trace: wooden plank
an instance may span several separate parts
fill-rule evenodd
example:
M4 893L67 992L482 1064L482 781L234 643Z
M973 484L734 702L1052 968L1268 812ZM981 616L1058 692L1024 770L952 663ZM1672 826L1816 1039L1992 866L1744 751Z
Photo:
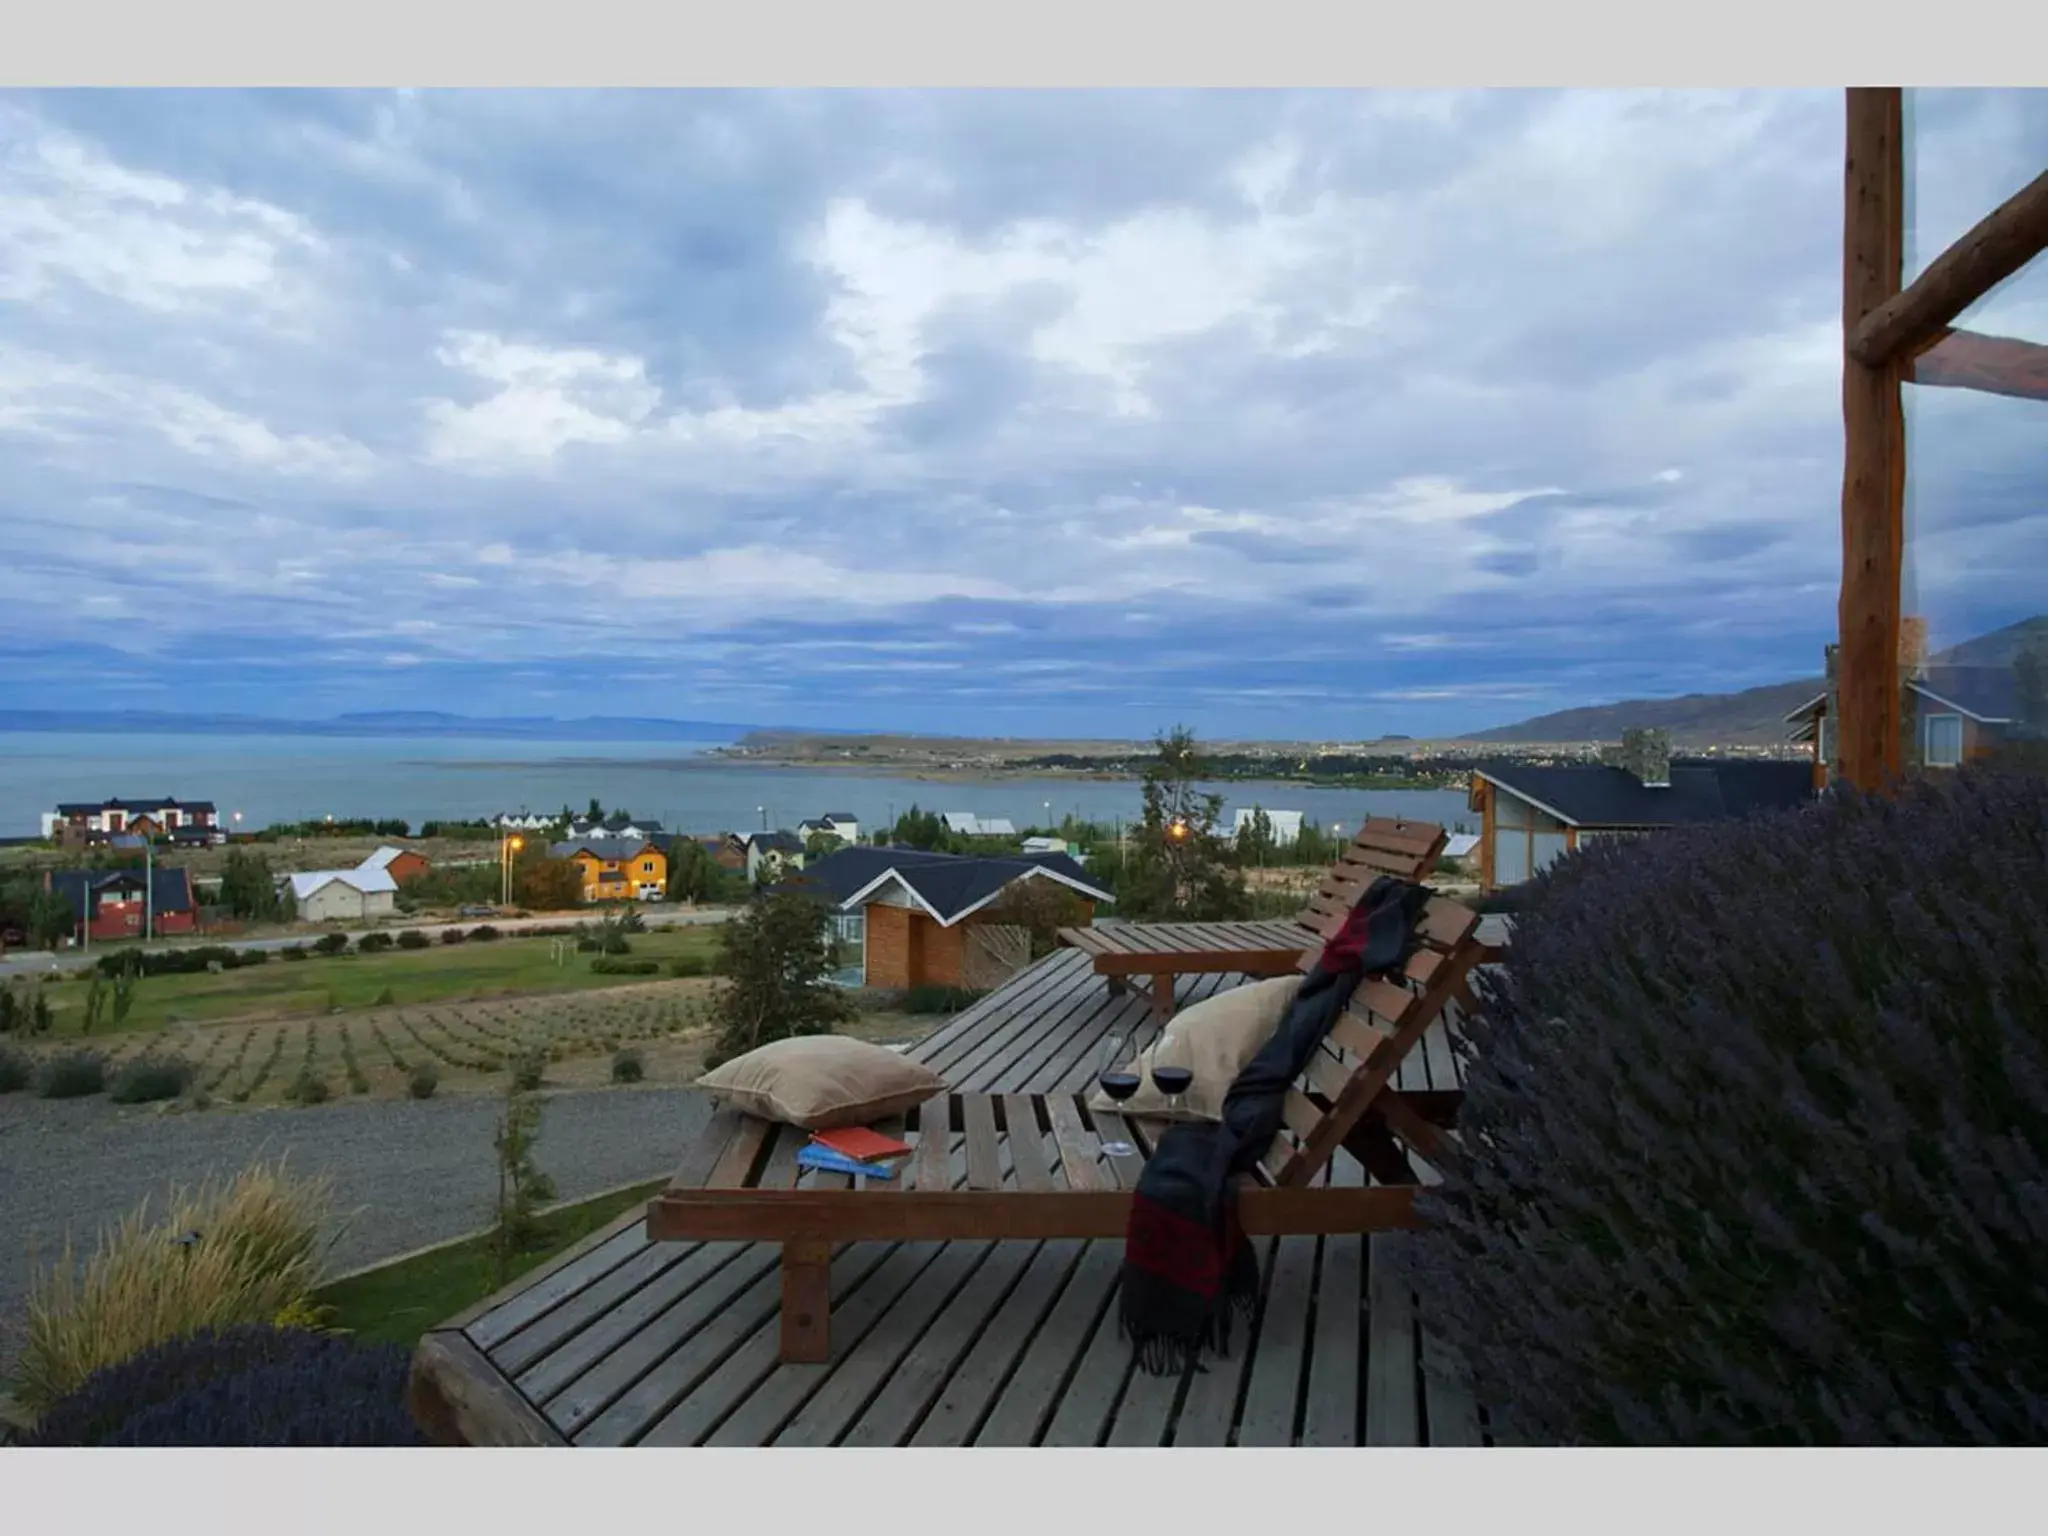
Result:
M770 1136L778 1128L771 1122L749 1115L744 1117L734 1137L705 1182L705 1187L738 1188L747 1184Z
M1893 293L1864 312L1848 330L1847 353L1856 363L1875 370L1914 354L1977 301L2048 248L2048 171L2044 171L1936 257L1910 285ZM1887 102L1886 122L1902 120L1893 116Z
M915 1187L920 1192L950 1189L951 1179L949 1170L951 1149L950 1114L950 1095L938 1095L919 1107L919 1138L911 1158Z
M1236 1440L1240 1446L1289 1446L1295 1442L1296 1404L1307 1362L1309 1297L1313 1286L1318 1245L1313 1238L1283 1238L1277 1242L1259 1319L1256 1352Z
M946 1379L942 1390L909 1442L913 1447L969 1445L1002 1386L1025 1355L1038 1347L1037 1332L1088 1245L1076 1240L1053 1240L1042 1245L973 1346Z
M1119 1277L1123 1255L1120 1243L1096 1242L1083 1245L1081 1259L975 1436L976 1446L1020 1447L1038 1443L1063 1400L1062 1385L1076 1368L1100 1324L1114 1334L1114 1318L1105 1316Z
M1415 1446L1419 1440L1419 1413L1414 1310L1406 1276L1399 1268L1394 1237L1378 1233L1368 1240L1369 1281L1365 1413L1365 1443L1369 1446Z
M498 1344L638 1253L648 1242L642 1230L644 1211L631 1211L601 1231L594 1243L579 1244L543 1268L543 1273L526 1277L531 1283L523 1289L508 1288L512 1293L462 1330L471 1341L487 1353Z
M1922 386L1960 388L2030 400L2048 400L2048 345L1960 330L1945 330L1931 347L1903 367L1903 380Z
M718 1106L689 1149L669 1183L669 1187L701 1187L707 1182L742 1125L749 1117L728 1106Z
M1104 1307L1080 1344L1078 1360L1057 1403L1045 1425L1040 1443L1049 1447L1094 1447L1103 1443L1134 1364L1131 1343L1118 1335L1118 1293L1113 1288Z
M780 1246L780 1355L786 1362L823 1364L830 1359L831 1278L830 1273L831 1245L817 1240L790 1240Z
M1424 1308L1420 1335L1421 1363L1428 1444L1433 1447L1478 1447L1484 1443L1480 1417L1468 1372L1432 1334Z
M1038 1100L1026 1095L1009 1094L1002 1097L1004 1128L1018 1186L1028 1192L1051 1192L1055 1187L1045 1149L1043 1132L1038 1119Z
M753 1253L757 1270L765 1256L749 1245L727 1243L694 1245L652 1244L647 1252L668 1256L672 1262L649 1282L591 1319L565 1343L514 1376L514 1384L552 1418L569 1417L565 1432L598 1410L569 1414L568 1406L557 1400L567 1394L582 1403L594 1394L581 1380L602 1361L633 1342L640 1330L681 1298L745 1254ZM505 1369L502 1358L493 1362Z
M1300 1442L1303 1446L1352 1447L1358 1443L1365 1269L1364 1238L1353 1233L1324 1237L1315 1296L1315 1315ZM1345 1157L1332 1166L1331 1183L1354 1188L1365 1176L1354 1160Z
M411 1363L407 1391L409 1411L425 1436L434 1444L445 1446L560 1447L565 1442L541 1414L496 1371L480 1350L458 1331L444 1330L427 1334L420 1342Z
M1103 1188L1099 1140L1083 1124L1080 1106L1074 1097L1057 1093L1046 1100L1067 1188L1078 1191L1089 1191Z
M1842 391L1845 434L1837 689L1839 753L1844 779L1865 792L1883 791L1898 778L1902 765L1899 653L1904 542L1903 503L1905 436L1898 366L1869 366L1847 353L1846 340L1867 317L1899 293L1902 273L1904 197L1902 97L1898 88L1852 88L1847 94L1843 317L1845 348Z
M1234 1328L1231 1355L1221 1359L1211 1358L1189 1379L1171 1430L1171 1444L1176 1447L1223 1447L1229 1445L1237 1408L1257 1357L1256 1322ZM1253 1252L1262 1277L1269 1275L1274 1239L1261 1238L1253 1241Z
M647 1244L623 1263L488 1351L495 1368L523 1385L523 1374L560 1346L643 1287L702 1250L701 1245ZM644 1211L634 1213L644 1223Z
M996 1125L993 1100L982 1094L962 1095L958 1101L963 1116L968 1167L967 1182L970 1190L987 1192L1001 1190L1001 1141ZM961 1235L983 1235L964 1231Z

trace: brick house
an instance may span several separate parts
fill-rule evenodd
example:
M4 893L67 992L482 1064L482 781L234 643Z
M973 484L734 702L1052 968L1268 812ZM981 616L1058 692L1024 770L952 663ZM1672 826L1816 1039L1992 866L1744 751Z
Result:
M99 803L62 803L42 817L42 836L54 837L62 827L82 834L107 834L135 831L153 837L187 826L214 827L218 817L212 801L181 802L171 797L137 799L111 798ZM136 826L138 819L146 823L146 828Z
M378 849L357 867L363 870L384 870L399 887L429 872L431 865L429 860L417 850L387 846Z
M148 935L190 934L198 930L198 906L188 870L159 868L149 873L145 901L145 871L140 869L51 871L46 877L46 888L64 900L92 940L139 939Z
M1079 921L1091 921L1096 907L1114 899L1091 881L1079 864L1064 854L999 857L959 856L896 848L850 847L818 860L781 888L811 891L831 906L835 931L843 941L857 945L862 956L862 985L903 990L920 985L969 986L971 929L991 920L998 899L1020 882L1045 879L1073 891L1080 900Z

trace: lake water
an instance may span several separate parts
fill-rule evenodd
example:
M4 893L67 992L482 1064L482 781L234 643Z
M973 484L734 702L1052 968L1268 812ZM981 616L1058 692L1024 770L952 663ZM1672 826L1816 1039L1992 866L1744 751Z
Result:
M154 795L213 800L225 823L239 810L244 828L324 817L402 817L411 822L486 816L501 811L583 809L594 795L607 807L658 818L669 828L702 833L787 826L831 812L851 813L870 829L917 804L924 809L1008 818L1020 827L1072 814L1104 823L1141 814L1137 781L1084 781L1062 777L960 782L872 776L853 772L734 765L699 755L709 743L382 738L0 733L0 836L32 835L57 802ZM1358 791L1248 782L1212 786L1225 797L1225 822L1239 805L1300 811L1327 827L1375 814L1407 816L1478 829L1462 791Z

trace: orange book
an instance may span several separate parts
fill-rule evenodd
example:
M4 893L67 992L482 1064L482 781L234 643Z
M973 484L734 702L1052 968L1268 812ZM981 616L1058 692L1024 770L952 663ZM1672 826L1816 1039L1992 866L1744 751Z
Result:
M853 1126L813 1132L813 1142L860 1161L878 1161L907 1154L912 1150L909 1144L883 1135L867 1127Z

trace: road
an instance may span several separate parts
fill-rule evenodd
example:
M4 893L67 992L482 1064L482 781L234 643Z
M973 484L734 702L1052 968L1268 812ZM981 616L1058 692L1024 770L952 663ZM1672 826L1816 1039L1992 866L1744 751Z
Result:
M106 948L58 952L18 951L0 956L0 978L83 968ZM352 943L369 931L397 932L399 928L387 925L379 929L342 930L310 929L299 934L236 941L201 937L151 943L145 947L153 951L195 947L210 943L226 943L237 949L276 950L313 941L331 931L346 931ZM477 918L450 923L409 925L436 939L444 928L472 928L486 922L507 935L585 920L572 913L525 918ZM639 908L642 920L651 928L722 923L738 909L727 907L675 907L655 906Z

